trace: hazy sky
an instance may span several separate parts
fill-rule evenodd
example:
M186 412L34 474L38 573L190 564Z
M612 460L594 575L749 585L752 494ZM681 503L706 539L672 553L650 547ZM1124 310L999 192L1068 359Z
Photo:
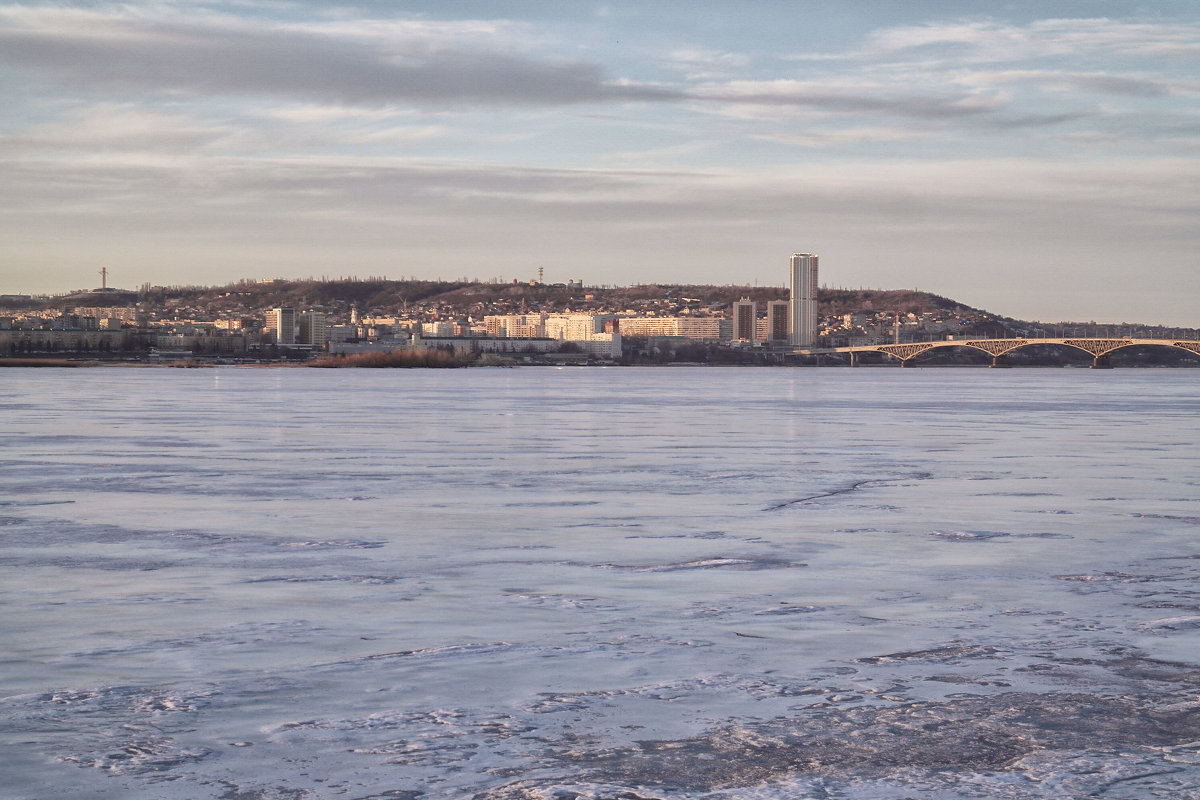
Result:
M217 284L242 278L330 276L531 279L542 266L548 283L580 278L590 285L653 282L784 285L791 252L819 252L824 285L925 289L1016 318L1200 325L1200 4L1196 0L984 1L570 2L288 2L284 0L33 3L0 6L0 292L57 292L100 285L99 268L110 269L110 285Z

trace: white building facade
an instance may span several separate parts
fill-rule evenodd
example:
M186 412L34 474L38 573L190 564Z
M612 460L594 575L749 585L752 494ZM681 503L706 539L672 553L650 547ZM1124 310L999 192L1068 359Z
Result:
M795 347L810 347L815 344L818 326L817 307L818 275L818 255L809 253L796 253L791 256L790 267L790 342Z
M620 317L619 322L619 330L623 336L636 337L645 337L666 336L685 337L700 340L719 340L721 336L721 323L728 321L715 317Z
M597 334L605 333L605 324L616 317L612 314L576 313L554 313L544 315L543 323L546 337L555 338L566 341L587 341Z

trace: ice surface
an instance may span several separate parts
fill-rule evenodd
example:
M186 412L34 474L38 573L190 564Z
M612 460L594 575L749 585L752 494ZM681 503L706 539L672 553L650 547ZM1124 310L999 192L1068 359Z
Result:
M1200 395L1193 370L555 369L396 371L214 368L209 370L8 370L0 390L0 568L0 688L6 798L535 798L1200 798Z

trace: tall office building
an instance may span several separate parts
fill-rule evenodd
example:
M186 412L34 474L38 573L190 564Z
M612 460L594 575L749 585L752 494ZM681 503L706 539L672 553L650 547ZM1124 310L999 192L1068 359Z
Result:
M327 320L325 314L321 312L310 311L299 314L298 331L298 343L309 345L316 349L323 349L327 342Z
M269 310L266 314L264 332L270 331L274 343L282 345L296 344L296 318L294 308L280 307Z
M818 255L806 253L797 253L792 255L790 263L790 298L791 308L790 319L791 345L798 347L810 347L816 342L817 328Z
M732 340L754 341L756 337L756 304L748 298L743 298L733 304L732 310L733 322Z

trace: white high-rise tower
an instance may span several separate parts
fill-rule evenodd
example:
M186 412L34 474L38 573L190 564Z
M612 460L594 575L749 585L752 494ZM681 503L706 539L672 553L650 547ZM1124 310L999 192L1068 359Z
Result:
M791 256L790 267L790 342L794 347L811 347L816 341L817 331L818 255L809 253L796 253Z

